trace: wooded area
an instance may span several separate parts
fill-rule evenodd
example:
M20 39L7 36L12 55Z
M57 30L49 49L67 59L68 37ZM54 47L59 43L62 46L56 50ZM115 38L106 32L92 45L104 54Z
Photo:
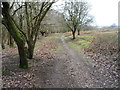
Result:
M59 1L52 0L44 2L36 2L38 1L30 2L21 2L23 1L15 2L12 1L8 2L1 2L2 14L2 26L1 24L2 30L1 36L2 58L2 70L3 88L12 88L16 87L29 88L85 88L119 88L119 72L118 74L120 64L119 59L120 59L119 54L119 33L117 29L118 28L115 24L108 26L104 27L100 27L92 25L95 19L93 15L90 14L91 6L87 1L80 0L79 2L63 2L62 10L55 10L55 4ZM57 6L60 7L60 5Z
M38 33L40 26L41 22L50 8L51 6L54 2L48 3L50 2L45 2L37 4L37 3L30 3L24 2L26 3L21 3L22 5L19 4L19 3L15 3L19 5L19 7L15 10L13 10L13 6L16 4L13 2L10 7L10 4L7 2L2 2L3 7L2 9L2 13L3 17L2 22L4 24L8 31L15 41L18 47L19 54L20 58L20 67L23 68L28 68L28 64L27 57L27 55L29 59L32 59L33 58L33 54L35 45L37 39ZM19 18L19 26L18 24L14 19L15 16L14 16L19 9L21 9L21 12L17 13L16 19L17 18ZM41 4L40 10L38 6L38 5L40 6ZM25 47L25 44L27 44L27 47ZM21 7L25 6L24 9ZM24 22L24 25L27 25L25 26L23 26L23 25ZM22 13L24 12L25 14ZM25 27L27 28L22 28ZM23 17L24 15L24 19ZM37 5L37 8L36 6Z
M18 47L19 54L20 58L20 67L23 68L28 68L28 64L27 57L30 59L34 58L33 57L34 49L36 41L38 36L38 32L40 31L40 27L41 25L41 29L45 27L44 24L41 24L46 14L47 13L54 2L44 2L40 3L30 2L31 3L25 2L18 3L12 2L10 3L6 2L2 2L3 7L2 10L3 19L2 20L3 25L4 25L10 34L9 36L9 40L8 45L9 43L10 47L13 47L13 43L12 36L15 41ZM88 15L88 8L87 2L74 2L76 3L70 2L72 3L65 3L65 8L64 17L67 23L66 23L68 27L69 27L72 32L73 36L73 39L75 39L75 34L76 30L78 30L78 36L80 33L80 28L82 25L86 25L91 22L92 22L92 18L89 16ZM4 37L5 31L3 31L2 34L2 38L3 38L2 42L2 46L3 50L5 48L4 43ZM45 31L42 30L41 32L42 36L44 35ZM67 12L69 15L68 17L66 14ZM76 28L78 28L79 25L79 29Z

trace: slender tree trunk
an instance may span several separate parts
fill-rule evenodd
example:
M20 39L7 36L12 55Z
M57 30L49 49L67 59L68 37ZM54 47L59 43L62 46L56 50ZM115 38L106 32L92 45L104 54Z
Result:
M80 35L80 30L78 28L78 35Z
M14 42L12 37L8 32L8 42L7 43L10 47L14 47Z
M3 29L2 32L2 45L1 43L2 49L5 49L5 44L4 40L5 38L5 33Z
M77 38L75 36L76 30L76 26L74 26L74 30L72 31L73 37L73 39Z
M78 35L80 35L81 26L79 26L78 31Z
M2 49L5 49L4 40L2 40Z
M12 36L10 34L10 47L14 47L14 42Z
M7 41L7 45L11 44L10 43L9 40L10 42L9 38L9 34L7 37L8 37Z
M2 41L2 49L5 49L5 46L3 40Z

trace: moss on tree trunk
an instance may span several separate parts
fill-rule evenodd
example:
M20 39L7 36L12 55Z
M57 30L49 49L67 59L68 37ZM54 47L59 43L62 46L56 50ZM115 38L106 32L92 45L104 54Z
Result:
M15 24L11 15L10 16L9 3L7 2L2 2L3 6L2 12L3 18L3 22L5 23L3 23L7 29L11 36L12 36L18 47L19 54L20 60L20 65L19 63L20 68L24 68L24 69L28 68L28 63L26 55L25 49L24 45L25 47L25 42L24 37L20 34L19 30Z
M28 58L31 59L33 58L34 49L35 45L34 42L33 44L31 40L29 43L28 41Z
M19 66L20 68L27 69L28 67L28 63L26 55L25 46L22 42L21 44L16 45L18 46L18 49L20 58L20 62Z

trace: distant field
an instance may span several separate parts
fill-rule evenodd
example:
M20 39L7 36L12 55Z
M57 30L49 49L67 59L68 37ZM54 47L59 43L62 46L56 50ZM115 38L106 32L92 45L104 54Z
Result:
M80 36L76 35L76 39L72 41L73 43L80 46L81 47L85 50L94 52L98 53L102 52L100 53L104 53L106 51L108 53L118 50L118 34L117 36L118 31L116 30L117 31L105 30L95 30L91 31L81 31L80 35L78 35ZM72 38L72 36L70 32L64 34L65 38Z

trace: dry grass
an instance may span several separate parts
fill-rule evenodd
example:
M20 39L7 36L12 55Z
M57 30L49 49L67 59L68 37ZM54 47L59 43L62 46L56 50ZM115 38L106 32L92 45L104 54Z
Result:
M83 35L94 35L107 33L117 33L119 31L115 30L116 31L108 30L93 30L91 31L81 31L80 34Z
M66 32L64 35L64 37L68 37L71 36L71 32Z
M81 31L79 37L76 32L76 39L71 42L78 45L80 45L84 50L89 51L94 53L109 54L114 54L112 53L117 52L118 48L118 31L116 30L94 30L90 31ZM72 36L71 32L68 32L64 34L65 38L72 38ZM84 43L83 41L84 39Z
M96 32L96 34L94 34L95 37L91 43L91 45L90 45L88 50L91 50L92 52L106 54L107 53L108 54L112 54L118 50L118 38L117 31L103 31L99 32Z

